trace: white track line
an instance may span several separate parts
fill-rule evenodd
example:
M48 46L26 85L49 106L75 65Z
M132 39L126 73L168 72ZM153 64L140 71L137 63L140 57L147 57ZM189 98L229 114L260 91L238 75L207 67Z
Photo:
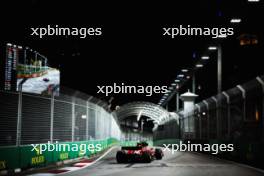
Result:
M79 169L79 167L64 167L57 170L64 170L74 171ZM67 172L68 172L69 171L67 171ZM66 172L65 171L65 173L66 173Z
M86 168L95 164L96 163L112 151L113 149L118 147L119 146L116 146L112 147L106 152L101 156L94 161L90 163L89 163L85 166L80 168L79 166L78 169L72 170L65 172L57 174L55 175L61 175L66 174L79 170ZM62 171L64 168L61 168Z
M87 161L87 163L81 162L82 163L77 163L72 166L77 167L81 167L85 166L89 164Z

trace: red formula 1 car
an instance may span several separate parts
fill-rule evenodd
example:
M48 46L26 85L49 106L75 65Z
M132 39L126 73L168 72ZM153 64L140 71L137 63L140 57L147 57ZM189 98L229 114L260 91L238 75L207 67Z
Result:
M143 162L150 163L153 159L161 160L164 155L162 150L158 148L148 147L148 144L145 142L141 142L136 144L138 145L136 146L130 146L122 147L120 151L118 151L116 155L116 159L118 163L137 162Z

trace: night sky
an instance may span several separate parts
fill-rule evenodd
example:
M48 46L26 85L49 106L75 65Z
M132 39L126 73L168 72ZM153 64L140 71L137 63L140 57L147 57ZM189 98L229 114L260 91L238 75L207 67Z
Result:
M206 48L216 40L209 37L187 36L172 39L163 35L162 27L173 27L181 24L196 27L234 27L235 35L222 42L223 52L223 90L228 89L262 74L264 69L262 63L263 55L263 25L261 20L264 14L263 3L250 4L246 1L210 0L201 0L181 2L177 1L160 1L159 3L152 1L110 1L103 2L77 1L66 2L62 1L46 1L32 0L27 2L11 1L7 4L1 3L1 47L7 42L29 47L48 57L50 65L61 69L61 85L79 90L105 100L110 99L102 94L96 94L98 85L113 85L114 82L119 84L124 83L128 85L164 85L169 86L183 68L192 68L202 55L206 54ZM30 35L30 28L45 26L49 24L53 25L57 24L66 27L102 27L103 36L91 37L84 39L51 36L41 39ZM197 83L201 88L198 93L202 99L216 94L216 54L211 53L211 59L203 69L197 72ZM157 94L150 97L139 95L113 94L115 104L122 104L136 100L149 101L158 103L163 94ZM253 46L240 46L237 37L244 33L255 34L258 38L258 44ZM231 17L238 17L242 19L242 24L230 24ZM180 92L184 92L192 87L188 83Z

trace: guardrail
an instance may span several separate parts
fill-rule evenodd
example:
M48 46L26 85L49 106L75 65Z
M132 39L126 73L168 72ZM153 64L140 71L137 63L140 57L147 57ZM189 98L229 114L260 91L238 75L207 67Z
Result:
M83 157L90 157L94 155L103 151L114 144L118 144L118 140L113 138L109 138L104 140L92 140L88 141L70 142L57 143L56 142L57 146L62 144L71 146L72 149L77 148L79 149L84 148L83 145L87 146L91 145L95 146L99 144L102 150L98 151L90 149L85 151L85 153L80 150L63 151L65 150L59 151L54 149L54 151L45 151L41 152L38 150L34 150L33 151L34 147L30 145L24 145L19 147L15 146L0 147L0 170L6 170L11 171L17 169L21 170L34 167L42 167L54 163L61 161L78 158ZM48 148L48 143L44 145Z

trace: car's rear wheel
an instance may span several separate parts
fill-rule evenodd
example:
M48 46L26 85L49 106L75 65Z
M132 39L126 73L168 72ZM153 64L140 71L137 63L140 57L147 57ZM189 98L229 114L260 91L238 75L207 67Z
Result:
M122 151L118 151L116 155L116 161L119 163L124 163L127 161L126 157L127 159L126 154Z
M155 157L157 160L161 160L162 158L162 150L160 149L155 149Z

